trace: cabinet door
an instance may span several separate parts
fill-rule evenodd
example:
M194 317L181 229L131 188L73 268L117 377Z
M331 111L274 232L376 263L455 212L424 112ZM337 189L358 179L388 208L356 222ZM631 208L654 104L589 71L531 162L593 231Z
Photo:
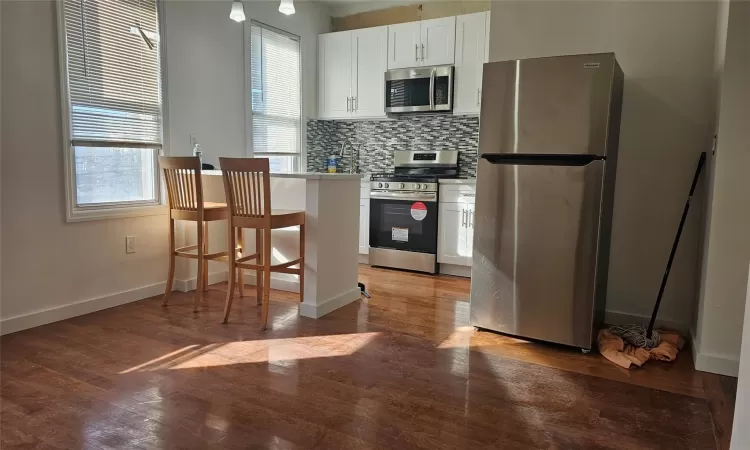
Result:
M390 69L416 67L420 66L420 22L411 22L409 23L397 24L388 26L388 61L387 68Z
M360 219L359 242L359 254L369 254L369 199L360 199Z
M345 118L350 116L350 100L352 56L351 31L347 31L319 35L319 114L321 118Z
M385 117L385 86L384 75L387 69L388 47L388 27L384 26L352 31L352 46L353 50L352 73L352 105L355 117L372 118Z
M439 213L438 248L438 253L437 258L439 263L443 263L469 266L471 262L471 254L467 253L468 249L467 244L468 210L465 204L458 203L441 203Z
M453 64L455 60L455 46L456 16L450 17L421 21L421 44L424 50L420 46L420 60L422 66L427 66Z
M455 72L454 89L454 114L480 114L480 95L483 65L486 61L487 51L486 23L488 18L488 13L482 12L474 14L462 15L456 18Z

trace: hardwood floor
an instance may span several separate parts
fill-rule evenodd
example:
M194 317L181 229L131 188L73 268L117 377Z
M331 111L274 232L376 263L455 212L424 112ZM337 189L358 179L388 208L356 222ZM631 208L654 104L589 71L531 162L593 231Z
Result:
M360 300L317 320L298 317L297 295L273 291L268 331L258 332L260 313L253 296L236 299L228 325L221 325L225 284L212 286L201 312L192 314L192 294L174 292L168 308L161 308L157 297L2 337L0 379L0 446L4 448L321 448L381 448L624 449L708 449L721 448L728 448L736 381L693 371L689 352L683 352L675 364L651 363L637 372L620 369L600 357L561 347L531 343L491 333L474 331L469 325L468 280L451 277L418 275L362 266L360 280L366 283L373 298Z

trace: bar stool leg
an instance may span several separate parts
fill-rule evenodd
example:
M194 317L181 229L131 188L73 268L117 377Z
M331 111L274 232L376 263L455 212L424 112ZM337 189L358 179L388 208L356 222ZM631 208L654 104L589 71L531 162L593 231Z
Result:
M225 306L223 324L228 323L228 319L232 304L233 296L235 285L236 263L236 252L232 250L236 247L236 238L235 231L231 223L231 217L228 221L229 225L228 234L228 247L230 250L228 253L228 279L227 294L225 302Z
M262 237L263 229L255 229L256 241L256 252L258 255L256 262L257 265L262 265L264 260L263 257L263 235ZM256 270L256 304L261 306L262 300L262 287L263 286L262 279L262 270Z
M175 271L175 262L176 258L175 251L175 243L174 220L170 218L169 221L169 262L168 277L166 283L162 304L163 307L167 306L168 299L171 293L173 286Z
M299 299L300 303L304 301L304 288L305 266L305 225L304 223L300 225L300 243L299 241L300 249L300 260L299 289Z
M264 256L263 283L262 289L263 293L261 321L261 332L267 328L267 323L269 310L270 294L270 277L271 273L270 269L271 263L271 242L270 229L264 229L263 256Z
M239 258L243 257L245 253L244 238L244 228L237 228L237 244L240 249L238 252ZM240 297L245 297L245 289L244 282L245 284L244 275L244 269L238 267L237 272L239 287L239 293Z
M204 240L203 223L199 221L197 224L197 234L198 240L197 244L198 256L197 284L195 293L194 306L193 312L198 312L199 306L203 299L203 273L205 261L204 258Z
M203 292L208 291L208 261L204 261L203 276ZM207 222L203 224L203 229L204 241L203 245L204 249L204 254L208 254L208 224Z

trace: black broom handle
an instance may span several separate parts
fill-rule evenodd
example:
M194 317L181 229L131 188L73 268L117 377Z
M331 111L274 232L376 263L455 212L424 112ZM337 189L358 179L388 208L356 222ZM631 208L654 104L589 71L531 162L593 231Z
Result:
M702 169L705 163L706 157L706 152L702 152L695 173L690 190L688 198L686 202L669 258L659 291L646 334L647 338L651 338L655 322L665 288L681 235L687 216L692 198Z

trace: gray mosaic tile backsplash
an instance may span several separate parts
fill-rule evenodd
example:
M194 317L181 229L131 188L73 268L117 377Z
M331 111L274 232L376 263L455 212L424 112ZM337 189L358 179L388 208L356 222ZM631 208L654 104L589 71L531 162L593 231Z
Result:
M476 171L479 130L479 117L456 116L445 114L435 115L414 115L400 116L395 120L369 121L338 121L308 120L307 125L307 170L313 172L326 171L326 158L333 154L338 155L344 140L348 139L355 145L362 144L359 163L361 173L393 172L393 152L401 150L459 150L459 171L461 177L476 177ZM349 148L345 157L339 159L339 171L344 172L349 170Z

